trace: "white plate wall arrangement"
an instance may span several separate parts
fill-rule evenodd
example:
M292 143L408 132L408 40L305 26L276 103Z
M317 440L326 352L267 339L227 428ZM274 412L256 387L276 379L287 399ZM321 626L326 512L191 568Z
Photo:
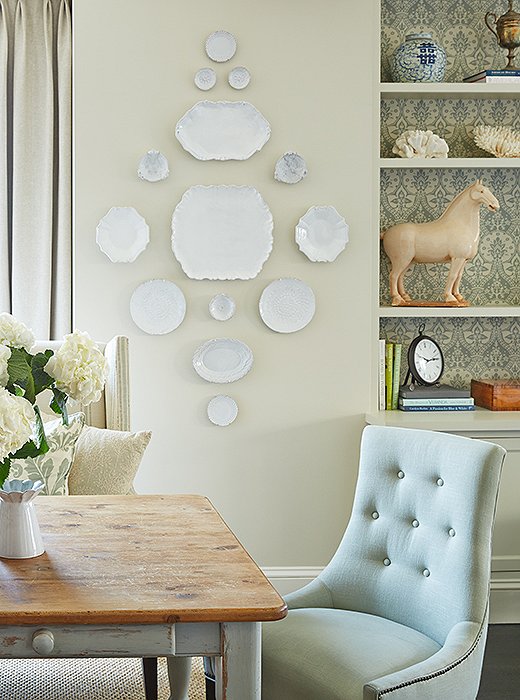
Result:
M333 206L313 206L300 219L295 229L295 240L300 250L313 262L333 262L344 249L349 239L349 226L344 219Z
M183 148L196 158L200 160L246 160L263 147L270 137L271 131L270 124L257 108L248 102L238 101L215 101L204 100L197 103L185 113L176 125L175 134Z
M237 381L243 377L251 370L253 363L253 354L250 348L241 340L226 338L218 338L209 340L197 348L193 357L193 366L198 375L206 381L216 383L229 383Z
M153 335L162 335L172 332L183 322L186 312L186 301L182 290L171 281L159 279L145 281L135 289L130 300L130 313L133 320L138 327L146 333Z
M259 303L259 310L262 320L272 330L281 333L292 333L300 330L309 324L315 314L315 297L312 289L304 282L298 279L290 278L283 278L274 281L267 286L262 293Z
M270 210L258 191L252 186L219 185L197 185L188 189L175 209L172 218L172 250L186 275L192 279L229 280L254 278L260 271L271 252L273 244L273 219Z
M141 159L138 166L138 175L140 179L151 182L156 182L164 180L169 176L169 167L167 158L160 152L156 150L149 150Z
M112 207L99 222L96 229L96 241L101 251L113 262L120 262L129 263L134 261L145 249L149 241L149 228L144 218L132 207Z
M209 402L207 408L208 419L215 425L223 427L227 427L234 422L238 414L238 406L235 400L231 397L226 395L221 394L213 397Z

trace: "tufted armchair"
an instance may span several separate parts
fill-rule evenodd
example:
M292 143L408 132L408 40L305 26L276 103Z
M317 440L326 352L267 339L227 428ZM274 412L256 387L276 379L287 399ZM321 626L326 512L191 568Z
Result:
M263 625L262 699L271 700L373 700L388 696L393 700L456 698L460 700L474 700L478 692L487 628L492 528L504 450L498 445L447 434L400 428L369 426L363 432L358 480L351 519L336 554L316 580L286 598L290 612L285 620Z

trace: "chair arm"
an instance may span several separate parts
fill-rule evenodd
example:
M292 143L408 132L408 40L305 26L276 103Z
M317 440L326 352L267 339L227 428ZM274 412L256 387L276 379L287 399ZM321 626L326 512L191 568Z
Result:
M306 585L296 591L284 597L289 609L302 608L320 608L318 607L330 608L334 607L332 595L329 589L318 577Z
M374 700L388 696L388 700L439 700L439 698L457 698L457 700L475 700L479 687L482 663L487 633L487 617L483 624L468 621L457 623L450 631L443 646L437 653L417 664L371 681L364 686L363 700Z

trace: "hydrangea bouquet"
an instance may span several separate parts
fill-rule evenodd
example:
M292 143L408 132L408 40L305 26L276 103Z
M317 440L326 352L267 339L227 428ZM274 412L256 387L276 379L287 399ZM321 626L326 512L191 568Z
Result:
M76 331L65 336L63 344L55 354L52 350L31 354L35 340L32 331L8 313L0 313L0 488L8 476L12 460L38 456L47 452L49 448L46 438L44 426L36 398L42 391L51 390L50 408L61 417L64 424L68 424L67 401L69 397L85 405L99 400L106 379L107 369L105 357L87 333Z

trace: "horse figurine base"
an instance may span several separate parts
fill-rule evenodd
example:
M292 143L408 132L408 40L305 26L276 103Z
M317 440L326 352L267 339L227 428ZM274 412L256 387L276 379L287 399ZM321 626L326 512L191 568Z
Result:
M468 307L471 305L467 300L463 299L464 300L446 301L413 300L399 302L398 304L391 304L395 306L410 307Z
M414 306L423 305L412 301L404 286L404 275L413 263L451 263L444 291L444 303L430 303L434 306L463 306L468 304L458 289L466 262L473 259L478 251L480 224L479 210L481 205L485 205L490 211L496 212L500 206L498 201L487 187L482 184L482 180L478 180L457 195L438 219L430 222L422 223L403 223L395 225L382 232L383 247L391 263L389 283L392 306L410 305Z

